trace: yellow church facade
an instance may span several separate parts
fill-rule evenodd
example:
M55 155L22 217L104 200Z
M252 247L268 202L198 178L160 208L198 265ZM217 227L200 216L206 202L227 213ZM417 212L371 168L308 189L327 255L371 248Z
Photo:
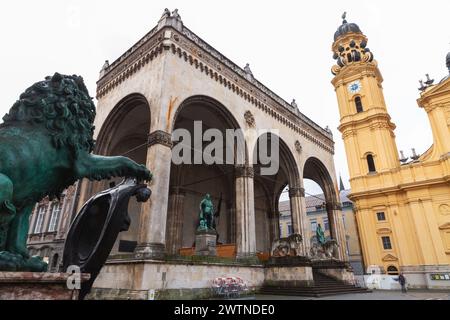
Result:
M344 142L350 176L351 192L349 197L354 203L359 234L366 268L392 274L404 273L411 287L434 288L450 288L450 75L433 85L431 80L422 85L420 96L417 101L419 106L427 113L433 136L433 144L425 153L408 161L403 156L399 157L394 134L395 126L389 115L384 98L382 85L383 79L373 54L367 47L367 38L356 24L347 22L345 18L335 34L332 49L336 63L332 68L333 78L332 83L335 88L340 115L340 130ZM450 53L447 57L447 66L450 72Z

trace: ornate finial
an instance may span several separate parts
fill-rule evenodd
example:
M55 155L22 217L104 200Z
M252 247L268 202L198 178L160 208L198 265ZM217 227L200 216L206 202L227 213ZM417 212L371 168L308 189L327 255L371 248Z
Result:
M178 12L178 9L174 9L176 10L172 11L172 17L179 21L181 21L181 17Z
M165 8L163 13L160 19L160 20L165 18L170 17L170 10L167 8Z
M418 89L420 91L424 91L426 88L423 83L423 80L419 80L420 86Z
M249 64L248 62L244 68L244 71L249 75L253 76L253 74L250 68Z
M415 149L415 148L410 149L412 150L412 154L411 159L415 160L419 159L420 155L417 155Z
M103 70L107 69L110 65L109 64L109 60L105 60L105 62L102 68Z
M298 108L298 106L294 98L291 103L291 106L295 108Z
M404 153L401 149L400 151L400 162L405 163L408 159L408 157L405 157Z
M342 24L346 24L347 23L346 18L346 14L348 13L344 12L342 15L343 22L342 23Z
M448 70L450 74L450 52L449 52L446 57L446 65L448 69Z
M428 86L430 86L432 83L433 85L434 79L430 79L429 74L426 74L427 81L425 81L425 84Z

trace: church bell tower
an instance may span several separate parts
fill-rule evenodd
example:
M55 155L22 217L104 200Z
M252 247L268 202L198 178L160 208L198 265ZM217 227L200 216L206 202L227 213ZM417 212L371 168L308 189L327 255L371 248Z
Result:
M387 111L383 94L382 83L383 79L373 55L367 46L368 39L356 24L347 22L344 13L342 23L334 34L334 41L332 46L333 58L337 63L331 68L334 76L332 81L337 95L340 117L340 124L339 129L342 134L348 162L352 193L363 188L364 182L358 179L393 169L400 166L394 131L395 127Z

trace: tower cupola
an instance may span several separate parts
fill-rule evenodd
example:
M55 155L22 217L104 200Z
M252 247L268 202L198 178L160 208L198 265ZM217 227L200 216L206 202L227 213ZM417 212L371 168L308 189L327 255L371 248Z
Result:
M338 28L334 35L334 41L332 47L333 55L333 59L336 60L336 64L332 68L332 74L337 75L343 67L355 62L373 62L373 55L367 45L367 37L362 32L357 24L353 23L348 23L346 19L346 12L342 16L343 22Z

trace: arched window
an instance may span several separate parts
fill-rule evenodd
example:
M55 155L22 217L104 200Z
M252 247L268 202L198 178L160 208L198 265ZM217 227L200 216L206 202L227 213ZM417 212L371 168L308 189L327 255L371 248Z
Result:
M57 268L58 264L58 260L59 256L58 253L55 253L53 256L51 268L52 266L52 270L53 269Z
M376 172L375 164L374 161L373 156L374 155L370 154L365 158L367 158L367 162L368 168L369 173Z
M398 275L399 273L398 274L398 269L394 266L390 265L392 266L388 266L387 271L388 274L391 275Z
M356 108L357 113L363 112L363 106L361 101L361 97L357 96L354 100Z

